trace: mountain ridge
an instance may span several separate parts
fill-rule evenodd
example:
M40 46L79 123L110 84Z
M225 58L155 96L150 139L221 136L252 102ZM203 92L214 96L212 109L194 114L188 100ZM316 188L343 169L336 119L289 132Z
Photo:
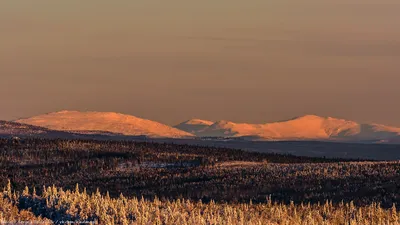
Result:
M59 131L66 131L80 133L98 133L103 132L117 135L134 136L145 136L153 138L180 138L209 137L236 138L241 137L252 140L288 141L293 140L350 141L375 141L385 143L391 140L398 140L400 137L400 128L374 123L364 124L349 120L331 117L323 117L312 114L299 116L288 120L256 124L248 123L237 123L226 120L212 121L195 118L185 121L173 127L158 122L140 118L135 116L112 112L101 112L89 111L83 112L77 111L64 110L18 120L15 122L33 125Z
M184 130L201 137L254 137L254 139L265 140L340 140L347 141L350 139L358 140L385 139L400 136L400 128L374 123L367 124L363 124L348 120L331 117L323 117L311 114L296 117L288 120L258 124L244 123L237 123L225 120L216 121L212 125L206 126L196 130L192 126L190 131Z

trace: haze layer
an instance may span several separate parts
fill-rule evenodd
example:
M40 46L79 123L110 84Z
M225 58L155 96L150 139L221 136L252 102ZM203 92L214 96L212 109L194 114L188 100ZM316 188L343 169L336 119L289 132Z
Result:
M307 0L299 2L286 0L272 1L256 0L186 1L182 0L162 1L137 0L133 1L81 0L60 1L46 0L29 1L2 0L0 10L0 85L1 119L14 119L66 109L122 112L174 125L186 118L202 118L214 121L223 119L253 123L263 123L308 114L345 118L362 122L376 122L400 127L400 105L395 103L400 94L400 41L400 4L398 0L350 0L327 1Z

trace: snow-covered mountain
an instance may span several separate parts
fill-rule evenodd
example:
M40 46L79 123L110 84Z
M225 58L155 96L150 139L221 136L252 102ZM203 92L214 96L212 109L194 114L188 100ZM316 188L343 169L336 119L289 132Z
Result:
M238 123L223 120L215 122L198 119L192 119L171 127L157 122L136 117L112 112L89 112L67 111L61 111L19 120L15 122L47 128L52 130L63 131L75 134L129 136L144 136L152 138L177 138L202 137L240 138L244 140L309 140L334 141L357 142L398 143L400 139L400 128L392 127L379 124L362 124L348 120L329 117L322 117L314 115L307 115L284 121L260 124ZM45 132L39 129L37 132Z
M55 112L24 119L17 120L16 122L38 126L60 131L73 131L75 132L82 131L86 132L95 131L109 132L119 134L133 136L147 136L149 137L182 138L194 136L192 134L157 122L140 118L134 116L121 114L112 112L90 112L68 111L61 111L59 112Z
M391 127L378 124L360 124L353 121L328 117L322 117L314 115L306 115L285 121L260 124L236 123L229 121L218 121L211 124L208 122L199 126L188 126L186 122L176 126L185 131L195 134L199 137L246 137L255 140L325 140L362 141L366 140L379 142L380 141L385 142L385 140L395 139L395 137L400 137L400 128Z

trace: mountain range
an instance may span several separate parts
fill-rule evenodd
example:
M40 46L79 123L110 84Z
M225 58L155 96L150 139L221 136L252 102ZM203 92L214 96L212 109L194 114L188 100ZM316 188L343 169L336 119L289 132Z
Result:
M313 115L307 115L284 121L259 124L243 123L239 123L223 120L216 122L198 119L192 119L179 124L173 127L157 122L129 115L111 112L90 112L68 111L60 111L18 120L11 122L3 121L0 125L0 134L34 133L39 133L43 134L57 132L65 132L65 134L89 134L132 136L144 136L152 138L204 138L208 137L219 138L242 138L248 140L280 141L295 140L309 140L328 141L389 143L400 141L400 128L392 127L379 124L362 124L348 120L329 117L324 117ZM56 133L60 136L64 133Z
M400 128L392 127L379 124L362 124L352 121L329 117L322 117L314 115L307 115L284 121L260 124L238 123L222 120L214 123L210 121L200 120L196 119L187 121L176 126L175 127L193 134L198 137L241 137L256 140L306 140L359 141L367 140L384 142L400 136Z

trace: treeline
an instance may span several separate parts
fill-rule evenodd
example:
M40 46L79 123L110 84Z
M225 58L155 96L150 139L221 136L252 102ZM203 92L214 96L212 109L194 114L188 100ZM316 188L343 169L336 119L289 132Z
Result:
M0 160L7 161L23 157L27 159L38 160L49 160L60 157L69 159L92 158L98 158L99 153L101 157L119 157L135 159L146 161L152 161L175 162L178 160L193 160L197 158L203 158L205 162L242 161L267 161L275 163L322 163L344 161L357 161L348 159L320 158L314 157L296 156L285 154L266 153L252 152L234 149L211 147L204 146L182 145L167 143L145 142L121 141L64 140L34 139L0 139L0 148L7 150L2 152L0 156Z

